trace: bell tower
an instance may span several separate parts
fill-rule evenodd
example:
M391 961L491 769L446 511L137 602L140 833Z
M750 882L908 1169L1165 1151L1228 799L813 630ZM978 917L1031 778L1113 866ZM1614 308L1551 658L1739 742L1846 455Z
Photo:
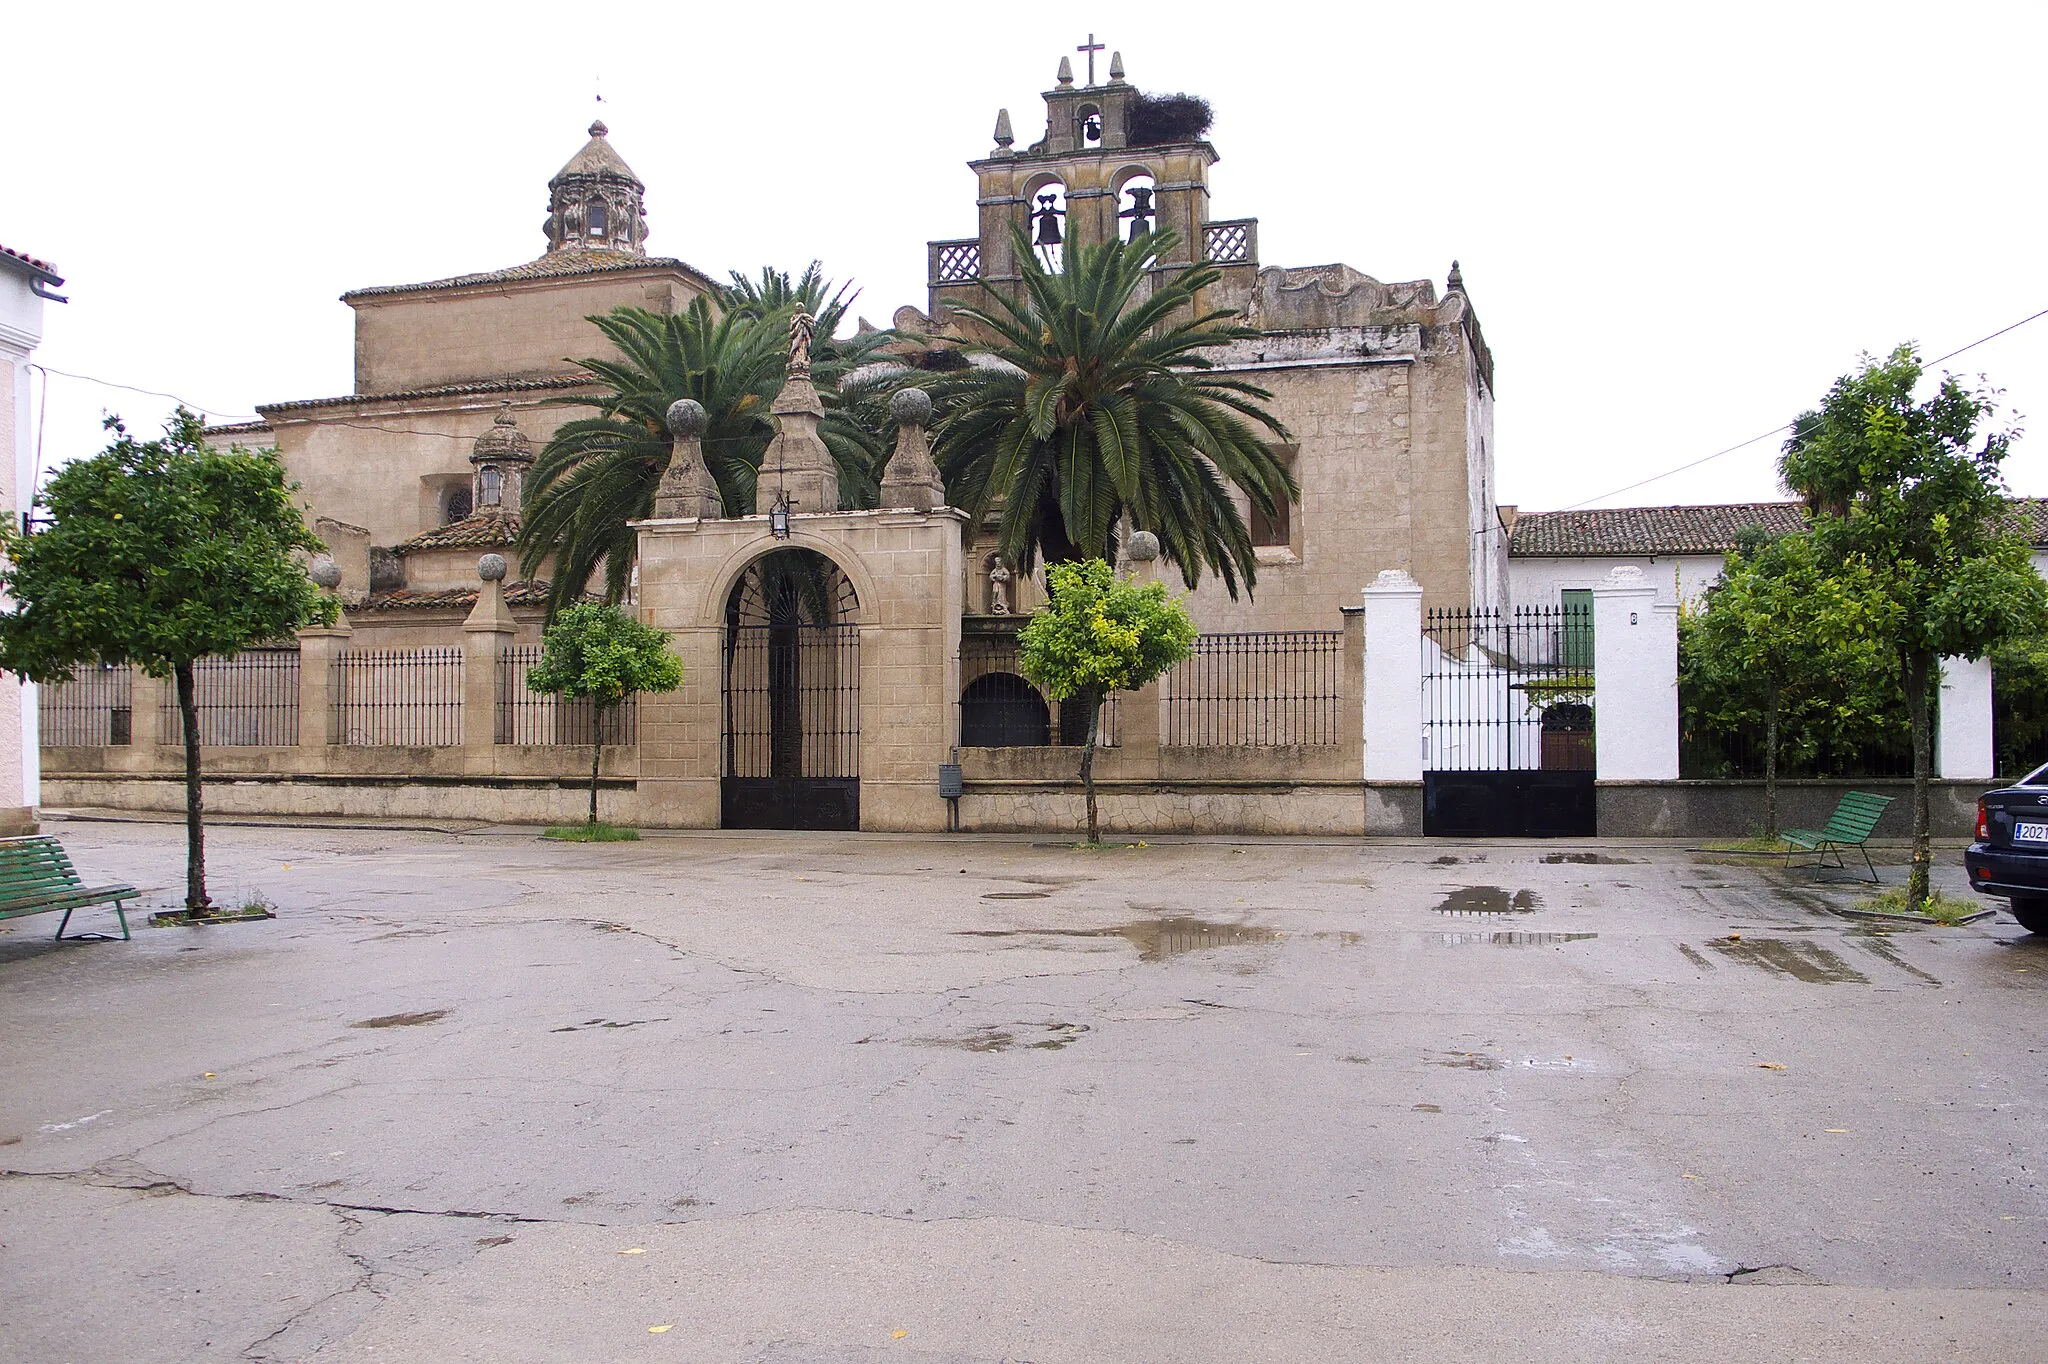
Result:
M544 225L549 253L570 250L616 251L643 256L647 232L644 203L645 186L609 143L607 125L597 120L588 129L590 141L549 181L550 200L549 215Z
M1022 278L1013 235L1021 229L1030 248L1046 266L1056 268L1066 247L1095 245L1148 230L1171 229L1178 241L1160 260L1160 270L1180 270L1202 262L1224 270L1223 294L1249 297L1256 275L1256 221L1217 223L1210 220L1208 172L1220 158L1207 139L1207 104L1190 96L1149 96L1128 82L1120 52L1111 55L1106 84L1094 82L1095 41L1081 46L1089 62L1087 84L1077 83L1071 58L1061 58L1054 88L1043 92L1047 119L1043 138L1017 150L1008 109L998 111L993 150L969 164L978 177L978 233L976 238L928 243L930 316L937 321L948 303L979 304L985 287L1014 294Z

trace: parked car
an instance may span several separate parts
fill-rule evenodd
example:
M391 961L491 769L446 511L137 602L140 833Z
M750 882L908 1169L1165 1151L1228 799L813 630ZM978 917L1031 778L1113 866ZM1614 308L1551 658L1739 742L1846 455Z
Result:
M1984 795L1978 800L1975 839L1966 850L1964 860L1972 888L1979 893L2009 899L2012 915L2033 934L2048 934L2048 765L2044 765L2013 785Z

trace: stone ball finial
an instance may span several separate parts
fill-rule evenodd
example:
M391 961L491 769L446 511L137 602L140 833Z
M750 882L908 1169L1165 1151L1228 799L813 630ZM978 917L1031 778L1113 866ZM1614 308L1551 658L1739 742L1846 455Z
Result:
M1156 535L1150 531L1139 530L1132 534L1128 543L1126 553L1128 559L1133 562L1150 562L1156 560L1160 553L1160 543Z
M313 560L308 570L308 576L318 586L327 590L335 590L340 584L343 576L341 568L332 557L322 556Z
M666 413L666 422L672 435L679 438L701 437L708 426L708 413L702 404L692 399L684 398L670 405Z
M590 126L587 133L592 137L605 137L608 133L608 127L600 120L596 120Z
M507 563L503 556L495 553L487 553L480 557L477 564L477 572L480 580L488 582L501 581L507 574Z
M932 401L928 393L921 388L912 387L900 390L891 397L889 405L890 414L900 425L923 426L928 423L932 409Z

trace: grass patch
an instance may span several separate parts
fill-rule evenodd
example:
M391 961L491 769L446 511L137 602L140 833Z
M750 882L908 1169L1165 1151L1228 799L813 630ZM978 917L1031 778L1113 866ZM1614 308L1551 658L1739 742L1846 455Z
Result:
M1903 917L1924 917L1945 925L1954 925L1979 912L1986 906L1980 901L1959 901L1938 890L1932 891L1927 901L1916 909L1908 909L1905 887L1895 887L1857 902L1855 909L1871 913L1896 915Z
M640 831L635 828L617 826L601 821L576 825L552 827L547 829L543 837L551 840L582 843L636 841L640 840Z
M239 906L214 905L196 914L185 910L166 911L152 914L147 922L154 927L177 927L272 919L276 918L276 906L259 892L245 896Z
M1710 852L1765 855L1782 855L1790 849L1783 839L1752 836L1745 838L1704 843L1699 850Z

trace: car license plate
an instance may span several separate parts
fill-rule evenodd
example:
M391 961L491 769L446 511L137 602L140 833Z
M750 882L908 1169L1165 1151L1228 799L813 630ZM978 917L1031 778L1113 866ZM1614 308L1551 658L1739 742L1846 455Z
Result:
M2014 834L2014 842L2048 844L2048 824L2030 823L2015 823Z

